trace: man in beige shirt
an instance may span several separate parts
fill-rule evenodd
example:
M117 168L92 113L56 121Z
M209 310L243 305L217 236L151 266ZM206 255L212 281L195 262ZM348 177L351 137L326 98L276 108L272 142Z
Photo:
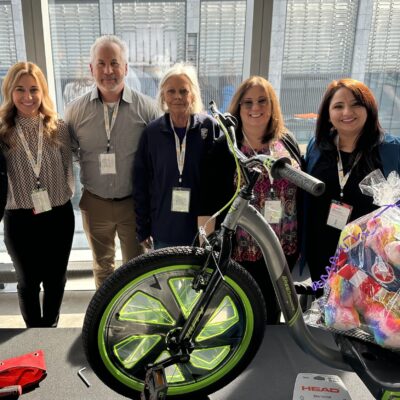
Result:
M132 194L133 185L132 174L134 157L143 128L160 114L155 102L150 98L131 89L124 83L128 70L126 44L116 36L106 35L97 39L91 48L91 60L90 67L96 86L92 91L75 100L68 105L65 114L65 119L69 126L74 150L77 152L81 169L80 174L83 192L80 204L84 229L93 254L93 265L96 288L115 270L115 239L117 234L120 240L123 263L142 253L136 237L135 215Z

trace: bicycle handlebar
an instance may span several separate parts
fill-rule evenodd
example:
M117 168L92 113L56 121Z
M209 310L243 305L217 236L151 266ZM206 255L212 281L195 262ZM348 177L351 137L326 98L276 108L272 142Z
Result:
M277 179L284 178L313 195L316 196L320 196L325 190L325 183L306 173L293 167L290 163L290 160L287 158L281 158L276 160L272 166L271 171L273 178Z

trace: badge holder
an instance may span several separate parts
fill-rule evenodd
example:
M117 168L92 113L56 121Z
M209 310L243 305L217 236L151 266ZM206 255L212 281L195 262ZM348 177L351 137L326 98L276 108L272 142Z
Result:
M264 211L264 216L267 222L271 224L275 224L279 223L281 219L282 213L281 201L279 200L268 200L265 202Z
M276 199L276 196L274 191L272 187L271 188L270 193L271 199L266 200L264 206L264 217L268 223L273 224L275 224L280 223L282 215L282 205L280 199Z
M116 174L116 162L115 153L102 153L99 156L100 175L105 175Z
M190 188L174 187L172 191L172 198L171 211L176 212L180 212L187 213L189 212L190 200Z
M34 208L34 214L38 214L49 211L52 209L48 193L46 189L42 188L38 188L34 190L33 191L31 195L31 196Z
M352 206L332 199L329 212L327 221L327 225L338 229L343 230L349 220L352 210Z

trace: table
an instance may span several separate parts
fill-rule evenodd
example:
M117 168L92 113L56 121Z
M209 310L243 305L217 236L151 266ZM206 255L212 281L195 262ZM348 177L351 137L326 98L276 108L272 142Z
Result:
M9 358L40 349L44 350L46 359L48 375L38 388L21 396L21 400L96 400L123 399L124 397L114 392L101 382L89 367L85 358L80 336L82 331L78 328L36 328L34 329L0 329L0 360ZM342 378L353 400L373 400L372 396L356 374L333 369L326 366L300 350L290 336L288 329L284 324L275 326L266 326L265 337L259 352L255 358L245 371L225 388L209 396L210 400L242 400L247 398L253 400L291 400L297 374L301 372L339 375ZM328 332L312 330L324 344L335 345ZM78 370L83 367L87 367L83 374L92 385L88 388L77 375Z

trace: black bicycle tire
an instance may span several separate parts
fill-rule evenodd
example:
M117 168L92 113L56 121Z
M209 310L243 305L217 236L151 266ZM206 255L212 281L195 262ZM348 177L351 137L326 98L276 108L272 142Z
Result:
M89 363L94 371L104 383L115 391L130 398L139 398L140 391L133 389L122 382L111 373L102 357L97 340L99 335L100 322L103 317L111 299L115 299L115 294L120 292L128 283L143 276L153 268L157 270L174 264L202 265L205 260L205 254L203 249L187 247L177 247L157 251L143 255L133 260L116 270L114 274L108 278L101 288L94 295L87 309L82 333L83 345ZM198 390L168 396L168 399L187 399L190 394L191 399L204 396L216 391L225 386L242 372L252 360L262 342L265 327L266 315L265 305L261 291L249 273L236 263L231 261L228 268L227 277L235 282L240 282L240 286L250 302L254 319L251 338L243 355L226 375L217 381Z

